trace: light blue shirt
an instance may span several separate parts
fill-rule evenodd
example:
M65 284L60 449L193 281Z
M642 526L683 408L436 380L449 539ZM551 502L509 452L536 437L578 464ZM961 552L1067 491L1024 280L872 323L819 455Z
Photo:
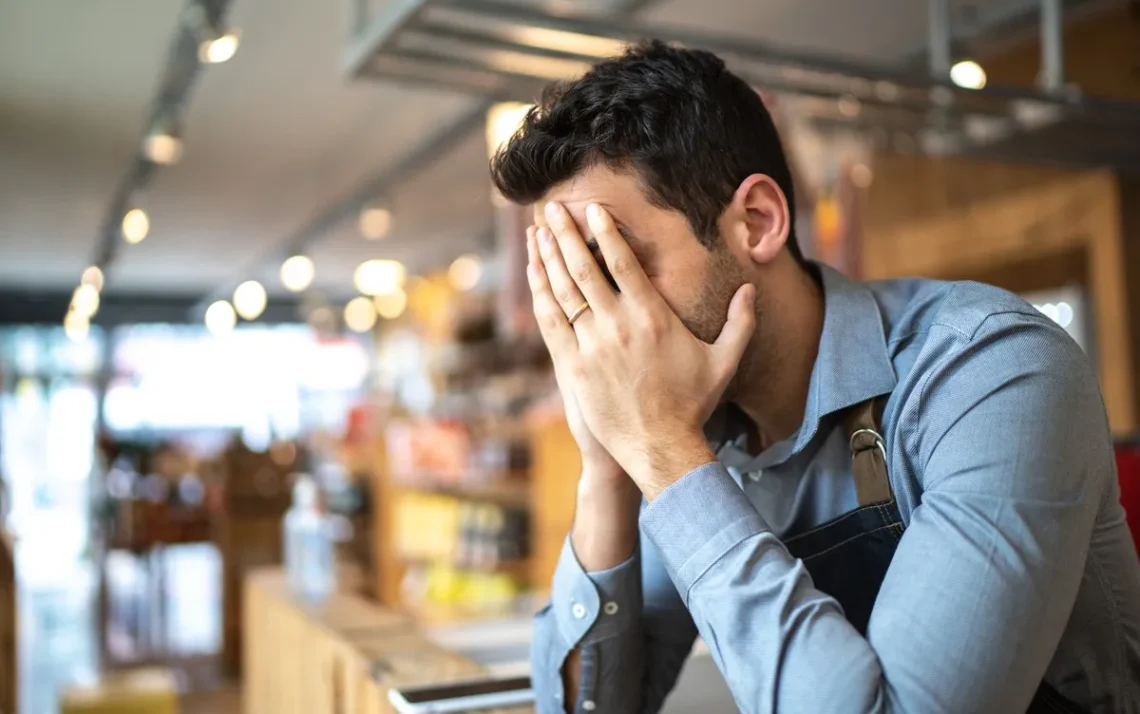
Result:
M642 511L639 552L609 572L584 573L568 542L554 578L552 601L537 617L531 672L542 714L564 711L568 695L579 712L656 712L669 693L698 633L708 646L741 711L794 713L935 712L1010 714L1023 711L1043 678L1069 699L1095 712L1140 712L1140 566L1119 501L1111 440L1095 374L1086 356L1060 327L1015 296L987 285L917 280L858 284L822 267L826 314L802 425L794 436L753 457L738 439L719 448L717 462L690 472ZM814 588L809 573L781 544L781 534L820 525L856 507L848 446L834 413L887 393L882 425L892 486L906 529L875 603L865 639L847 623L838 602ZM564 693L559 670L571 649L581 647L581 691ZM708 427L714 444L732 436L718 433L716 415Z

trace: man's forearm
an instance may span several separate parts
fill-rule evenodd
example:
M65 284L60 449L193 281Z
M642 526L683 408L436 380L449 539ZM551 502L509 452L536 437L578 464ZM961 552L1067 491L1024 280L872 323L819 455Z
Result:
M587 572L606 570L621 564L632 556L638 544L638 515L642 494L628 477L597 476L586 469L583 473L578 485L576 511L571 540L577 560Z

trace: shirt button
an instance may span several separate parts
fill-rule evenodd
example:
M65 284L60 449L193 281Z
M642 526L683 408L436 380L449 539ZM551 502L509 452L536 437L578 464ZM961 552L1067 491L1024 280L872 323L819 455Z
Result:
M763 475L763 471L753 471L748 474L748 478L751 482L755 483L759 481Z
M572 612L573 616L577 619L584 619L587 615L585 606L579 603L577 603L572 606Z
M582 705L583 710L588 711L594 711L596 708L596 703L591 700L585 700Z
M619 608L618 604L615 602L607 602L604 606L603 610L606 615L613 615L618 612Z

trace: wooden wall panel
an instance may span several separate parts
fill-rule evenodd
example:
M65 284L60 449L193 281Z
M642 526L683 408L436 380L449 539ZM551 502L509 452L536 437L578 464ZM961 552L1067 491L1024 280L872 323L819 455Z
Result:
M862 264L864 276L871 279L917 275L940 278L994 280L994 276L1049 265L1058 274L1066 273L1065 256L1071 262L1066 272L1084 269L1083 283L1088 290L1096 316L1096 359L1110 421L1115 432L1128 434L1137 428L1138 399L1131 300L1127 279L1120 181L1108 171L1076 172L984 163L958 159L887 158L876 164L876 178L866 198ZM1140 291L1140 283L1134 276L1131 291Z
M1081 12L1066 25L1064 39L1066 81L1077 85L1087 95L1140 101L1140 7L1133 3L1133 7L1121 4L1091 12ZM990 84L1008 86L1034 86L1040 67L1040 49L1038 36L1035 28L1026 32L1015 45L990 54L982 54L982 60Z
M1133 389L1138 418L1140 421L1140 177L1120 178L1120 208L1122 216L1122 268L1128 295L1128 329L1131 339L1130 345L1134 369Z

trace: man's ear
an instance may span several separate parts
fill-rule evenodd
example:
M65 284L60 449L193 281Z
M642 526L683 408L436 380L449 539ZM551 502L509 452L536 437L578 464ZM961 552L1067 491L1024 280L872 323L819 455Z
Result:
M791 222L788 202L783 192L772 178L763 174L753 174L744 179L736 191L722 218L722 234L726 236L733 253L744 256L758 264L766 265L776 258L787 241Z

